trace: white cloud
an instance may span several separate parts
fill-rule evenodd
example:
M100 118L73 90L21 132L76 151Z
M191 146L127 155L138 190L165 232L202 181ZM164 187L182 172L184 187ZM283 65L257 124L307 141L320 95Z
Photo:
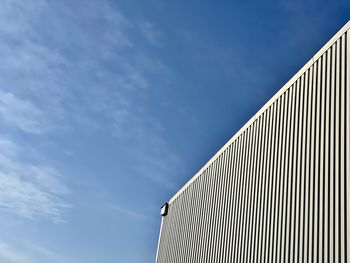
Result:
M0 12L0 56L2 60L0 67L0 126L13 127L6 131L11 137L0 131L0 216L14 218L29 226L27 218L34 221L45 220L61 222L66 220L66 215L71 203L69 192L76 190L76 196L81 195L80 189L68 189L65 177L60 174L60 167L56 168L48 164L51 157L47 149L55 151L58 143L60 150L67 151L73 150L64 138L69 137L75 139L82 132L99 128L114 135L125 146L136 152L143 152L150 160L158 159L162 151L169 152L162 134L164 127L148 109L148 92L152 87L148 74L154 76L161 66L157 58L149 57L145 54L141 43L135 43L131 37L141 33L138 27L122 16L114 2L108 1L37 1L5 0ZM0 262L8 262L11 257L14 262L68 262L52 251L40 246L27 246L3 245L2 256L0 251ZM139 163L135 163L140 173L147 177L150 171L155 178L148 181L167 184L166 179L162 180L160 175L165 171L152 162L137 156ZM144 213L121 207L115 207L112 211L137 220L151 220ZM146 23L145 32L149 40L156 39L158 35L154 28ZM95 179L102 184L109 183L96 177L87 178L83 173L76 176L84 182ZM41 158L30 158L32 151L28 152L29 147L39 152ZM63 127L68 134L62 135L57 127ZM45 228L37 232L38 237L45 235ZM137 138L136 144L124 139L127 138ZM94 137L90 136L92 141L90 150L94 147ZM20 241L23 236L19 235L13 238ZM138 143L143 140L147 141L146 146ZM36 147L36 141L45 147ZM85 169L95 165L87 163ZM13 132L14 128L22 132ZM20 143L27 138L25 144ZM97 209L89 204L94 211Z
M115 212L120 213L124 216L126 216L130 218L138 220L152 221L154 220L150 217L142 213L135 210L128 209L120 206L114 205L112 205L109 207L108 208Z
M151 23L152 22L146 21L142 23L141 23L140 27L141 31L144 35L148 41L155 45L159 45L160 43L159 39L161 34L160 35L160 31Z
M142 112L135 111L129 107L126 107L115 110L113 113L114 124L113 122L114 130L114 134L117 138L122 139L142 140L145 139L151 140L157 139L157 136L160 136L159 132L163 130L163 126L160 122L148 115Z
M0 10L0 36L6 36L0 43L0 56L3 62L0 66L0 124L9 126L31 135L40 135L43 142L49 139L47 135L60 136L60 131L94 132L99 129L107 130L130 149L131 158L136 155L138 166L134 168L154 182L172 187L168 179L172 173L166 166L159 168L156 163L160 159L169 161L168 166L172 165L174 154L169 152L169 148L163 135L164 127L149 110L148 91L153 88L149 77L166 70L159 58L149 56L143 49L143 43L136 43L131 36L143 33L144 40L159 44L160 31L149 21L143 21L143 25L136 25L122 15L117 6L109 1L71 1L65 2L40 0L25 2L18 0L5 0L4 8ZM58 172L45 165L26 162L18 158L18 149L11 154L0 154L0 185L4 193L0 193L0 209L28 218L46 217L53 218L61 218L66 206L64 201L65 191Z
M19 150L19 147L10 140L4 138L0 136L0 146L2 153L8 156L12 156L16 154Z
M28 261L28 259L27 259L17 251L16 251L11 247L5 243L1 242L0 243L0 260L1 262L12 263L27 263Z
M0 262L9 263L37 263L41 262L50 263L54 263L71 262L71 260L65 257L60 255L54 251L45 247L41 245L35 244L36 243L20 240L15 243L0 241Z
M31 242L28 242L23 245L25 250L28 255L32 260L29 262L36 262L57 263L63 263L61 262L67 263L72 261L66 257L61 255L56 252L41 245L36 244Z
M69 193L68 188L62 183L62 179L58 172L52 167L40 165L35 165L27 162L21 159L21 147L9 140L0 137L0 144L2 147L2 151L0 154L0 209L1 211L29 219L46 218L58 223L64 221L63 214L69 206L62 198Z
M7 123L25 132L37 134L45 133L49 128L49 122L46 114L37 107L30 101L25 99L21 99L17 97L13 94L8 92L4 92L0 90L0 119Z
M143 71L134 60L133 42L129 36L134 27L132 23L122 15L116 6L106 1L93 2L89 1L72 1L64 3L41 0L26 3L16 0L4 0L4 6L0 11L0 36L6 36L0 44L0 54L2 61L0 68L2 76L0 80L0 114L5 122L26 132L38 134L60 130L68 127L84 125L81 130L95 129L97 120L91 117L92 113L97 113L109 118L111 113L116 109L114 100L106 99L114 90L123 91L134 91L148 87L148 81ZM43 24L40 18L50 18ZM79 8L79 17L74 11ZM97 107L103 103L102 109Z

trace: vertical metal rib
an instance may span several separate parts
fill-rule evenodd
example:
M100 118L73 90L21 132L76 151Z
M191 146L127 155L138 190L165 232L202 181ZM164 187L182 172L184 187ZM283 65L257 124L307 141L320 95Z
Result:
M309 65L301 74L260 113L254 117L251 123L230 143L216 157L170 204L168 213L162 220L156 259L156 263L171 262L191 263L197 262L350 262L349 226L350 214L350 91L349 65L350 48L349 33L345 31L311 61Z

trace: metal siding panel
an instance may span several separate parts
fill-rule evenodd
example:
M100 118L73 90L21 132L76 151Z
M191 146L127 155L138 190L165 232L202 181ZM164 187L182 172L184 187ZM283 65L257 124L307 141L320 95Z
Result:
M346 233L345 230L345 223L346 225L345 218L346 195L345 172L345 135L345 87L346 89L345 80L345 47L346 35L341 37L341 62L340 67L341 65L340 75L341 73L340 82L340 139L339 143L340 147L340 188L339 192L340 198L340 225L339 229L340 237L340 261L345 263L345 249L346 251L345 242Z
M220 256L220 262L227 262L228 256L230 252L228 248L229 248L229 242L230 238L228 234L229 234L230 224L230 216L231 212L230 205L232 190L231 192L233 178L231 173L232 165L232 158L233 144L231 144L227 150L228 154L227 159L227 168L226 172L225 177L227 177L227 180L225 192L225 196L226 196L224 205L223 210L224 223L222 227L223 237L221 241L222 242L221 246L223 247L223 250Z
M219 175L221 167L223 153L218 158L216 162L217 162L216 170L214 175L215 179L214 183L215 187L215 193L214 197L215 201L213 208L212 206L213 212L213 218L211 221L212 226L211 231L212 233L209 245L211 249L209 258L215 258L215 254L218 248L217 247L215 242L218 234L217 228L218 224L218 211L217 207L219 206L220 194L220 190L221 186L220 177Z
M181 207L181 212L179 215L180 218L179 227L178 241L177 242L179 246L178 252L178 256L175 258L175 262L183 262L184 256L184 242L186 242L185 237L186 233L187 221L186 215L186 211L188 208L188 202L187 204L188 197L188 193L190 190L190 188L187 188L181 197L182 204Z
M202 242L204 239L205 232L204 229L204 224L205 212L207 193L207 170L205 170L202 174L200 181L200 186L201 184L200 191L200 196L199 194L200 202L198 212L197 225L198 223L197 231L196 236L197 234L197 245L193 253L192 258L195 262L200 262L202 261L202 257L201 253L203 244Z
M236 200L236 210L235 225L234 229L235 233L235 242L233 258L235 262L237 262L239 246L240 238L239 240L240 219L241 203L242 187L243 175L242 171L242 167L244 152L244 145L246 134L247 133L243 133L241 136L239 158L239 160L237 164L237 168L238 184L237 186L238 188Z
M270 118L270 126L269 130L270 132L269 136L268 159L268 165L267 163L268 170L266 175L267 177L267 182L266 203L266 214L265 218L266 222L265 241L265 247L264 251L265 255L265 261L268 262L269 260L269 245L271 238L270 239L271 213L271 207L272 185L272 177L273 167L272 169L273 159L274 140L275 136L274 132L275 126L275 110L276 106L275 103L271 105L271 110L272 110Z
M188 193L186 202L185 217L185 223L186 227L185 228L184 233L183 252L184 250L182 262L188 262L189 255L190 245L193 241L191 236L191 232L192 226L191 228L192 223L193 215L192 217L193 207L193 202L194 200L193 195L196 182L197 181L194 181L191 187L188 188Z
M292 151L291 156L294 156L291 158L290 173L291 180L290 189L290 218L290 222L289 227L290 231L289 240L289 258L290 262L294 262L294 254L295 248L294 250L295 238L295 214L296 206L295 208L296 194L296 186L297 180L296 176L298 147L298 131L297 126L298 128L299 114L299 83L300 81L299 78L293 88L295 95L293 103L294 103L294 113L292 118L294 126L292 129L293 133L293 139L291 145Z
M228 191L229 191L228 197L227 208L227 212L226 216L227 218L226 239L225 244L226 242L226 251L225 255L224 262L230 262L230 260L232 256L232 249L231 249L233 241L233 226L234 220L233 222L234 204L234 196L235 192L236 180L234 172L235 168L234 165L236 157L236 149L237 143L233 142L231 146L229 165L229 175L230 179Z
M283 207L284 207L282 215L281 249L280 258L280 262L286 262L288 250L287 246L288 238L287 239L288 223L287 219L288 213L289 188L289 164L291 133L291 127L292 121L291 117L292 109L292 102L293 94L290 88L286 93L288 101L286 102L288 106L288 112L286 120L286 139L284 153L285 154L284 161L284 169L283 167L284 180Z
M179 232L179 219L181 207L181 201L182 197L178 197L175 202L171 204L170 205L171 208L174 203L174 207L178 206L177 207L176 210L176 214L174 211L174 221L172 229L173 231L172 235L175 237L172 240L172 246L173 250L171 251L167 251L167 253L165 255L165 259L169 259L170 258L172 260L169 262L175 262L174 259L177 254L179 250L177 241L180 233ZM170 257L169 257L168 253L171 253L172 257Z
M237 144L235 167L235 175L234 173L236 183L235 190L234 204L233 215L233 220L232 235L232 243L231 248L232 254L229 260L235 262L235 258L237 249L236 248L237 244L237 240L236 235L237 237L238 210L239 204L240 184L240 177L239 164L241 159L242 141L242 136L240 136L237 140L238 146Z
M217 234L215 241L214 239L216 249L213 258L217 259L220 256L222 248L221 246L222 232L220 229L223 224L222 218L223 219L222 213L224 210L223 204L224 194L224 189L226 182L225 178L226 178L225 174L226 160L227 151L224 151L222 155L221 162L220 171L218 175L219 183L220 186L218 196L219 197L218 202L217 209L216 207L217 213L217 219L215 223L216 225L216 230L215 230Z
M180 228L181 230L182 224L181 226L182 220L181 222L182 214L183 205L182 207L182 201L184 197L184 193L177 198L176 202L178 206L178 207L175 219L174 230L174 240L173 244L174 248L174 252L172 253L172 257L168 257L167 255L166 259L170 258L171 259L170 262L176 262L176 259L179 258L180 249L181 249L179 245L180 244L179 240L181 233Z
M250 193L249 189L251 176L250 175L250 167L251 161L252 159L250 155L252 151L253 140L252 131L252 127L251 125L248 129L249 133L248 132L249 136L248 147L247 146L248 151L246 153L246 159L245 172L244 172L246 180L245 185L243 205L244 210L243 211L242 227L241 252L241 261L245 262L246 260L244 256L246 248L247 240L247 224L249 219L248 216L248 205L247 205L249 198Z
M276 242L277 244L277 249L276 262L281 262L281 253L283 245L284 238L283 215L284 207L285 188L284 188L286 180L285 179L285 173L283 172L285 168L285 159L286 145L287 129L286 131L288 116L288 90L282 97L281 119L283 123L283 129L281 129L281 134L282 138L280 150L281 149L280 154L281 158L278 177L280 175L280 188L278 209L277 238Z
M302 150L303 120L303 98L304 100L303 94L305 77L304 73L299 80L299 86L298 90L299 94L298 102L299 106L298 111L298 117L297 121L298 125L297 131L298 129L297 150L297 167L295 171L295 179L296 183L295 194L295 212L294 235L294 244L293 248L294 252L294 261L298 261L299 255L299 245L301 242L300 235L300 230L301 222L300 224L301 210L301 198L302 176Z
M350 171L350 126L349 55L349 32L343 29L343 33L329 43L294 77L289 81L289 85L264 107L240 132L216 157L171 200L167 217L162 218L156 257L156 262L320 262L349 262L348 251L350 251L349 238L350 203L349 198L350 181L349 177Z
M313 248L314 252L314 258L315 262L319 262L319 249L320 237L319 228L320 222L319 224L320 212L320 144L321 142L320 137L321 131L320 133L321 111L321 100L322 92L321 94L322 76L322 57L318 60L317 67L317 80L318 86L317 84L316 105L315 103L316 111L316 116L315 139L315 164L314 162L315 170L315 185L314 190L315 188L314 215L315 219L314 222L314 238L313 242L314 246Z
M156 262L160 261L160 256L163 250L164 238L160 237L163 235L164 237L164 231L162 231L163 224L164 222L163 217L161 220L160 232L158 242L156 256Z
M294 111L295 89L294 85L290 88L289 101L289 110L290 108L289 114L290 114L288 126L288 130L289 136L288 143L286 151L288 157L286 161L287 163L285 171L286 179L286 191L285 216L285 220L284 227L285 225L284 246L284 253L282 254L284 257L283 262L289 262L290 246L290 223L291 215L290 217L291 197L291 170L292 164L293 144L293 140L294 136L293 132L294 126Z
M189 261L190 251L191 247L191 243L193 243L192 230L193 219L194 205L194 195L195 191L196 183L197 180L195 180L189 189L188 199L186 202L187 206L185 216L186 214L186 223L187 227L185 229L185 234L184 251L184 255L183 262L188 263Z
M317 74L318 63L316 61L312 68L312 99L310 105L310 115L311 127L309 135L310 137L310 163L309 167L310 175L310 207L309 212L310 210L309 225L309 237L308 258L308 262L313 262L314 258L314 240L315 226L314 222L315 214L315 209L316 201L315 194L317 189L315 187L315 176L316 178L315 171L315 134L316 112L316 102Z
M345 63L346 67L345 71L346 73L346 82L345 93L346 101L345 99L346 109L345 113L346 115L346 129L345 133L346 147L345 153L346 157L345 161L346 169L345 168L346 174L345 179L346 189L345 194L346 192L346 209L345 213L346 217L345 225L346 229L346 234L345 238L346 246L346 261L349 263L350 259L349 252L350 254L350 229L349 225L350 217L350 198L349 194L350 184L350 152L349 154L350 146L350 75L350 31L347 31L346 38L346 59Z
M221 249L219 254L218 257L220 260L220 262L223 262L228 252L227 249L228 239L227 234L229 223L229 219L228 214L230 211L228 206L229 202L230 191L231 181L230 167L231 161L231 157L232 145L230 145L226 151L226 156L224 174L224 190L222 194L223 196L221 211L222 223L220 229L221 234L222 232L222 236L220 240L219 239Z
M236 232L235 238L234 259L235 262L238 262L239 258L240 245L241 237L241 222L242 208L243 210L241 197L243 194L244 176L243 172L244 164L244 154L245 152L247 132L242 133L242 139L240 157L240 161L238 165L239 166L238 170L239 182L239 187L237 201L237 217L235 230Z
M275 185L273 201L273 221L272 225L273 233L273 240L271 243L271 248L272 262L277 262L278 240L279 216L279 205L281 190L281 176L280 170L282 158L281 155L282 144L283 128L282 122L283 124L283 106L284 94L277 100L278 105L277 110L278 108L277 115L277 134L275 156L274 176L275 180Z
M184 230L185 224L184 211L186 207L186 202L185 202L188 190L187 188L180 197L179 195L179 211L178 215L177 224L175 227L176 228L178 233L176 234L177 238L175 242L176 247L173 260L175 261L173 262L181 262L183 252L183 248L182 244L184 235Z
M178 224L179 216L178 209L180 208L181 202L175 202L177 203L170 204L169 207L169 213L172 214L172 217L170 217L169 224L170 231L168 232L170 233L167 239L168 239L168 244L166 250L164 254L164 259L168 259L169 258L173 259L176 252L174 244L174 238L171 238L171 236L180 234L178 232Z
M216 205L217 197L217 191L218 187L217 180L217 176L216 176L219 158L214 163L212 173L211 175L212 179L211 185L212 189L212 195L211 199L212 199L210 206L211 209L209 223L208 221L210 228L209 226L207 242L206 248L207 246L207 251L206 260L210 260L212 255L213 249L212 241L214 238L215 233L213 232L215 224L212 222L216 222L214 220L216 213L215 209Z
M305 74L304 102L303 132L303 142L302 173L301 177L303 182L301 192L302 190L301 206L302 216L300 232L300 237L302 241L300 245L299 262L307 262L308 249L309 219L309 197L310 189L309 184L310 180L309 178L310 176L308 172L310 155L309 157L309 145L310 115L310 110L308 106L310 103L310 93L312 90L312 75L310 75L312 71L311 67Z
M261 157L261 145L263 125L262 124L262 117L256 120L256 122L258 127L257 131L258 137L258 141L256 153L257 155L256 162L256 166L255 171L257 184L256 182L255 187L254 209L253 231L252 237L253 235L253 237L251 241L252 243L250 253L252 260L252 262L255 262L256 257L257 245L258 240L257 237L257 231L259 223L258 219L259 207L259 201L261 180L261 176L259 176L259 169Z
M334 211L334 204L335 206L334 199L335 176L334 155L334 137L335 139L334 131L335 125L334 127L335 121L335 55L336 45L333 45L331 51L331 59L330 64L331 69L330 104L330 128L329 143L330 147L328 162L329 160L329 202L328 204L329 208L328 215L329 219L328 236L329 244L328 242L329 262L334 263L334 244L335 246L334 239L335 230Z
M202 255L201 253L203 245L204 235L205 237L204 224L205 212L207 193L207 170L204 170L201 177L200 197L199 195L200 201L200 202L197 221L198 226L197 229L197 233L198 239L197 237L198 242L193 254L193 260L195 260L195 262L202 262Z
M309 73L308 95L307 104L307 114L306 145L306 152L305 159L306 157L305 175L307 176L306 180L306 192L307 199L305 205L306 221L305 219L306 228L304 232L304 253L303 262L312 262L312 247L313 229L312 225L313 215L313 195L314 191L313 186L314 182L313 180L314 176L313 169L313 134L314 124L313 120L314 112L313 110L315 89L314 87L315 79L314 74L314 70L315 64L310 68Z
M279 125L278 121L279 101L278 99L274 104L273 128L272 131L271 147L270 168L270 178L269 201L268 226L267 247L266 254L267 252L267 262L271 262L273 256L273 252L274 230L274 210L275 188L276 180L275 176L277 156L276 156L278 141L277 142L278 134L278 129Z
M173 213L170 211L170 207L172 207L176 205L174 204L170 206L169 207L169 212L167 218L163 218L162 231L161 240L159 248L159 258L161 262L166 258L166 255L169 250L168 249L168 243L170 243L172 241L171 234L168 233L170 233L172 229L172 225L171 223L175 215L175 213Z
M208 228L209 224L208 220L210 208L209 206L210 198L210 177L209 173L211 169L212 165L211 165L205 170L204 177L204 188L205 196L203 204L203 209L201 227L201 239L199 249L199 259L197 260L200 260L204 262L206 249L204 249L206 244L206 241L208 233Z
M169 229L168 227L164 227L164 231L163 228L164 224L165 224L163 219L162 217L161 226L161 232L160 232L158 244L156 258L156 262L158 262L162 260L162 257L164 249L163 246L164 248L165 239L166 241L165 232Z
M178 212L180 208L181 203L180 198L177 202L173 202L175 203L169 205L169 209L170 213L172 208L173 214L173 215L171 223L171 229L172 231L170 232L172 236L178 236L179 234L178 230L179 226L178 227L179 218L179 214ZM170 246L170 247L164 257L164 261L165 260L170 258L172 260L169 262L175 262L174 258L177 253L178 249L177 242L176 244L177 238L175 237L169 242ZM170 235L169 239L171 237ZM169 253L170 255L167 254Z
M267 179L268 170L267 172L268 166L269 141L271 140L270 133L271 135L271 125L270 127L271 119L271 109L270 107L267 111L267 117L266 115L267 122L266 127L264 157L263 155L264 162L262 171L263 183L262 200L261 213L262 215L260 223L261 223L261 234L260 249L259 247L260 253L259 262L264 261L265 261L265 252L266 222L266 218L267 214L266 209L267 197L268 177Z
M183 210L183 214L182 218L183 218L182 224L181 237L180 239L181 249L180 248L181 253L179 258L178 261L182 263L186 261L186 256L188 245L188 230L189 224L188 215L188 211L190 207L190 200L191 200L190 196L192 192L193 187L188 187L190 188L187 188L184 194Z
M255 210L256 190L257 178L256 174L257 160L257 155L259 143L258 133L259 131L259 122L257 121L253 123L254 135L254 147L252 159L252 171L251 169L252 184L251 197L249 207L251 207L250 211L249 230L248 234L249 238L247 248L247 252L246 259L247 257L247 262L251 262L252 256L252 248L254 233L254 229L255 225L254 224Z
M218 234L216 239L216 243L217 249L214 258L219 259L223 253L222 239L223 240L224 239L223 234L223 228L225 223L224 220L224 215L225 207L224 205L226 193L227 181L226 171L227 165L227 158L228 152L226 149L223 153L222 168L220 176L221 190L219 194L220 197L218 209L218 218L216 231L218 231ZM221 259L217 261L221 262Z
M170 234L173 235L178 235L178 220L179 212L178 214L179 205L182 204L178 201L179 202L173 202L175 203L169 205L169 211L171 214L173 210L173 215L170 222L171 224L171 229ZM174 238L170 240L169 245L170 243L170 248L167 249L167 253L164 256L164 260L170 258L172 259L171 262L174 262L174 255L176 254L176 250L177 246L174 245L176 244L175 242L176 238Z
M243 247L242 244L244 244L244 232L243 225L244 227L244 222L245 202L246 192L247 176L246 172L247 166L248 160L247 162L247 157L250 139L250 129L248 129L245 133L244 151L243 158L242 167L241 165L242 183L241 187L242 195L239 197L242 197L241 202L239 221L239 227L238 231L239 235L239 247L237 248L238 252L238 262L241 262L242 255L242 251Z
M237 205L238 191L238 182L237 169L238 165L237 165L239 158L239 154L240 138L238 138L235 142L234 160L233 167L234 171L232 173L233 179L234 177L233 193L233 197L231 201L232 209L232 216L230 232L230 244L229 249L230 253L228 262L232 262L234 259L235 240L235 236L236 230L235 232L236 220Z
M248 193L249 193L249 201L247 205L247 207L249 207L248 211L247 230L246 244L245 249L245 253L244 257L245 261L250 262L251 258L250 260L251 255L250 255L252 239L253 223L253 209L255 193L256 177L255 173L256 161L256 156L258 139L257 134L257 122L254 122L251 127L253 135L253 147L251 152L250 157L251 164L249 173L250 179L250 185Z
M340 87L339 83L340 79L340 48L341 48L339 39L336 44L336 55L335 74L336 74L335 81L335 86L334 109L335 113L334 132L334 197L333 201L334 201L333 207L334 211L333 215L334 217L334 247L333 251L334 255L334 259L333 262L339 262L340 258L340 236L339 232L340 228L340 194L341 194L339 185L340 181L340 169L339 165L340 159L339 155L340 153L340 143L339 138L340 138L339 134L340 118Z
M199 190L200 186L200 182L203 176L199 176L194 182L193 186L193 195L192 200L193 198L192 209L193 213L190 213L191 221L191 226L190 231L191 235L190 236L189 251L187 259L187 262L192 262L192 263L196 261L196 258L194 254L193 254L196 249L196 247L195 247L198 243L198 231L197 231L199 224L198 219L200 215L198 214L199 204L201 199L199 195L202 191Z
M265 168L264 161L265 160L264 156L266 156L265 151L266 146L267 124L268 111L261 116L262 122L262 133L261 142L262 140L261 148L260 152L261 152L259 167L259 178L260 184L259 182L258 207L258 220L256 224L257 224L258 230L257 228L256 246L255 248L256 262L262 262L261 257L262 235L262 229L263 209L264 189L265 179L264 172Z
M268 209L270 178L270 167L271 143L273 119L273 115L274 109L273 105L270 106L268 117L268 127L267 132L268 134L267 139L267 143L265 155L266 155L265 164L266 173L265 174L265 183L264 202L264 206L263 213L264 211L262 230L263 230L262 239L263 237L262 246L262 260L263 258L265 262L266 260L267 254L267 250L268 222Z
M325 185L324 174L325 166L324 162L325 144L324 132L326 128L325 125L325 118L326 114L324 105L326 105L326 97L325 95L326 87L325 81L326 83L326 62L325 64L326 58L326 53L322 58L322 83L320 87L321 91L320 104L321 111L320 122L320 137L319 166L320 164L319 173L320 178L319 181L319 238L318 240L319 244L319 260L324 261L324 221L324 189Z
M324 169L323 173L324 179L324 186L323 190L324 192L324 196L323 203L324 201L323 220L323 244L322 248L324 257L324 261L328 262L329 258L328 259L329 245L329 213L329 190L330 168L329 158L330 146L330 139L329 141L330 133L330 80L331 82L330 73L331 51L327 49L326 58L326 74L325 97L326 103L325 120L324 147L324 160L323 158L324 165Z
M290 89L290 106L289 129L289 138L287 152L288 157L286 161L287 163L285 172L287 177L286 198L286 207L285 211L286 217L285 215L286 220L285 225L285 246L284 261L289 263L290 259L291 248L290 250L291 236L292 234L290 224L291 220L292 186L292 174L293 160L294 138L295 138L294 129L295 99L296 88L295 87L296 83L294 83Z

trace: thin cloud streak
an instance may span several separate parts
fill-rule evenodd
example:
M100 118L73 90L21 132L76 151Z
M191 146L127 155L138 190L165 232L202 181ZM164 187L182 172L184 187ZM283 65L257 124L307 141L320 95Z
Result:
M102 128L98 119L108 120L103 124L103 129L110 130L116 139L135 138L139 141L146 140L151 143L150 147L159 147L158 141L165 142L160 131L164 128L144 106L149 86L148 74L150 62L161 65L156 59L145 57L132 55L134 45L129 33L138 29L119 12L117 8L105 2L100 4L84 3L80 9L80 18L83 24L95 22L95 26L83 31L76 27L76 17L68 7L57 4L54 9L47 1L42 0L36 4L21 5L16 1L7 2L3 17L8 18L15 14L20 17L7 26L7 21L0 18L0 22L4 27L0 32L19 45L5 42L1 44L2 55L7 62L2 70L5 74L2 87L6 87L10 80L16 79L12 86L1 91L0 113L3 123L27 133L44 135L66 133L75 127L83 131L97 131ZM147 21L143 21L143 33L152 40L160 34L154 25ZM37 17L50 14L53 19L48 24L37 27ZM80 46L72 59L64 52L69 45L74 48L78 42ZM57 12L65 18L63 23L57 23ZM139 146L130 145L136 147L135 152L143 151L148 152L148 146L141 150ZM107 64L115 66L112 72ZM135 89L142 95L135 96ZM23 41L17 41L20 34ZM161 150L165 151L166 146L161 146ZM21 73L21 77L12 75ZM70 40L62 43L62 39ZM163 65L159 70L165 70ZM154 180L159 182L161 178Z
M146 221L154 221L153 218L150 217L145 214L138 212L135 210L127 209L123 207L115 205L112 205L108 208L110 209L113 211L114 211L128 217L132 219Z
M24 241L23 240L18 242L13 243L2 241L0 241L0 261L8 263L35 263L40 262L53 263L57 263L66 262L64 263L73 262L68 258L60 255L54 251L45 247L41 245L36 244L32 242Z
M4 62L0 66L0 127L4 128L0 135L0 214L21 221L25 226L43 223L66 223L56 228L44 229L53 233L62 227L62 233L74 225L73 233L77 235L83 226L81 215L88 210L95 215L99 208L92 203L85 207L78 201L92 198L93 187L78 188L75 182L97 181L102 184L116 185L115 178L108 177L112 170L119 171L117 165L109 160L101 160L96 152L103 152L119 159L132 160L134 166L125 168L129 163L121 164L117 180L128 182L128 177L145 183L149 187L176 189L175 178L183 162L170 147L166 138L167 128L154 110L152 99L156 86L154 82L158 76L170 80L163 75L170 75L171 70L157 57L148 52L142 45L162 47L162 35L155 24L144 20L142 25L125 17L111 1L94 2L80 1L54 2L43 0L24 3L18 0L5 1L4 9L0 10L0 35L5 38L0 44L0 55ZM12 255L14 260L21 262L67 262L59 259L46 248L26 246L24 253ZM106 212L118 217L117 224L131 220L146 222L154 222L147 213L119 204L107 208ZM4 246L9 251L21 251L21 247L16 244ZM104 143L110 140L110 147L100 148L100 142ZM113 197L124 194L107 189ZM96 156L96 163L88 163L90 156ZM74 152L73 156L62 156L62 152ZM38 227L38 238L47 233L41 233L42 228ZM59 234L60 241L68 238ZM52 243L59 242L45 236ZM101 224L99 220L88 224ZM104 161L112 166L106 168Z
M19 98L13 94L8 92L2 92L0 89L0 118L6 123L27 133L40 134L47 132L50 128L49 120L45 113L41 110L29 100Z
M0 154L0 210L4 212L16 215L20 217L33 220L41 218L47 218L57 223L65 222L63 215L70 206L63 200L63 196L67 195L69 192L68 188L62 182L60 174L52 167L29 163L21 159L23 148L8 139L0 137L0 144L2 147L2 151Z
M2 262L13 263L19 263L24 262L29 263L28 258L26 258L18 252L18 250L11 247L7 244L2 242L0 242L0 259Z

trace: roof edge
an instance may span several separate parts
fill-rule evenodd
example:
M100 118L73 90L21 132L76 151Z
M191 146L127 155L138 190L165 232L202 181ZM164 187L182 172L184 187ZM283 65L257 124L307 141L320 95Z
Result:
M345 33L350 30L350 19L330 40L326 42L320 50L296 73L289 79L285 85L283 85L278 92L262 106L262 108L247 121L242 128L237 131L229 141L224 144L219 150L199 171L170 199L168 203L170 204L194 181L223 153L233 141L235 141L255 120L261 116L263 112L273 104L284 92L288 90L297 79L309 69L312 64L320 57Z

